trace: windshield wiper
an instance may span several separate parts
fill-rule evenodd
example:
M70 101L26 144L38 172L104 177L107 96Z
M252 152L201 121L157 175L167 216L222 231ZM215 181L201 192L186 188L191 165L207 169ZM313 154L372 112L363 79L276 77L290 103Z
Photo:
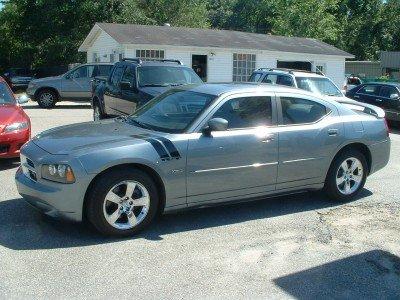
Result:
M145 85L141 85L141 87L165 87L170 85L168 84L143 84Z
M138 126L146 129L151 129L151 127L150 126L146 124L131 118L129 118L129 120L132 124L133 123Z

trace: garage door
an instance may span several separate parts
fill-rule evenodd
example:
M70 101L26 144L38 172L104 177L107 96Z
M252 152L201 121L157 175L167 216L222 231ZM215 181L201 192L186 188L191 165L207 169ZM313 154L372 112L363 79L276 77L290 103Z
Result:
M277 63L277 67L279 68L283 68L300 70L311 71L312 69L312 65L310 62L298 61L278 61Z

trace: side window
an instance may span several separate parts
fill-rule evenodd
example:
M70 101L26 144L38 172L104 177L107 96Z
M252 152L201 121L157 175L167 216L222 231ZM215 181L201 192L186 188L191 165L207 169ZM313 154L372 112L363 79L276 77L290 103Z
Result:
M357 93L361 94L372 95L379 95L379 86L377 85L366 85L359 89Z
M330 112L330 109L319 103L309 100L299 98L285 97L281 97L282 113L283 118L283 122L285 125L296 124L301 124L312 123L317 121Z
M115 68L113 74L111 78L111 83L113 86L117 86L119 83L122 76L124 70L124 66L119 66Z
M132 67L128 67L126 68L121 81L125 82L134 83L135 81L135 69Z
M268 126L272 124L272 110L271 97L265 96L259 97L246 97L231 99L224 103L214 114L212 118L222 118L228 120L228 129L233 129L248 128L260 126Z
M290 76L284 75L269 74L265 76L262 82L265 83L275 84L289 86L293 86L293 82Z
M394 94L399 94L399 93L396 88L389 86L382 86L380 91L380 95L381 97L390 98L391 95Z
M112 65L98 65L97 74L96 76L108 76L112 67Z
M84 66L82 67L81 67L72 72L71 77L75 79L82 78L87 78L88 76L88 66Z

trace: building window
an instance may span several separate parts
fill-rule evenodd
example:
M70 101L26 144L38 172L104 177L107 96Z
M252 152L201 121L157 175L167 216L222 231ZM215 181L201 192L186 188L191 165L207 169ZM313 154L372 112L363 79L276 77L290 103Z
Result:
M115 62L115 54L113 53L111 54L110 55L110 62L113 63Z
M321 65L316 65L316 73L324 74L326 72L325 67L324 65L320 64Z
M247 82L249 78L254 70L256 65L256 55L254 54L242 54L234 53L233 56L233 81L236 82Z
M93 54L92 58L92 62L100 62L100 58L98 54L99 53L93 53L92 56Z
M143 60L160 59L164 59L164 54L165 56L164 50L136 50L136 57L141 59Z

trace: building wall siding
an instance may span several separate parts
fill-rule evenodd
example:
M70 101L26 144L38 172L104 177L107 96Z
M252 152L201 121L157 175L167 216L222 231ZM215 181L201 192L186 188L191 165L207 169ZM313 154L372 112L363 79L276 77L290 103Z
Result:
M87 61L89 62L93 62L93 53L97 53L100 59L100 62L110 62L110 56L113 52L117 52L117 53L121 50L121 46L112 38L109 35L102 31L98 37L97 37L92 46L87 53Z

